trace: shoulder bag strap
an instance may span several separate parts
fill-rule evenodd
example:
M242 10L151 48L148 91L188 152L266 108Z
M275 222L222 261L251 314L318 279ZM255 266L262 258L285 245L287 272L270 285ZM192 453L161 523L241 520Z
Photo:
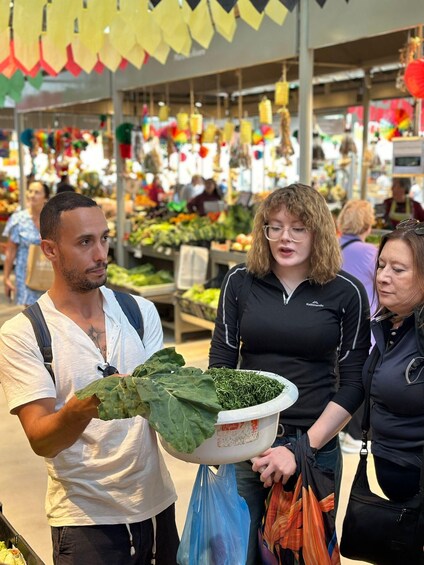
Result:
M355 238L346 242L341 245L340 244L340 249L342 250L351 244L356 242L360 242L361 240L359 238Z

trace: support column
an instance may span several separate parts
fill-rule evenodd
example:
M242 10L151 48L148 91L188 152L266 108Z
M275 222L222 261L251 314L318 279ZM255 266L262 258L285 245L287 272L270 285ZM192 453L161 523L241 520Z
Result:
M115 249L115 258L117 263L122 266L124 265L124 248L125 210L125 194L124 179L123 175L124 171L124 163L120 153L115 133L116 127L123 122L123 91L117 91L115 73L110 73L111 95L113 106L113 116L112 129L114 136L114 156L116 164L116 172L117 178L116 182L117 210L116 227L117 239Z
M313 64L314 56L313 49L308 48L309 15L308 0L300 0L299 5L299 113L299 143L300 147L299 182L306 184L311 184L312 156L313 102Z
M21 134L23 130L23 114L18 112L15 106L14 111L14 128L17 136L18 150L19 178L19 204L23 210L26 206L26 193L27 185L25 176L24 165L24 150L23 145L21 141Z
M366 70L363 82L363 125L362 144L361 167L360 194L361 199L367 199L367 188L368 166L365 160L365 156L367 151L369 139L368 138L368 130L370 110L370 98L371 80L370 71Z

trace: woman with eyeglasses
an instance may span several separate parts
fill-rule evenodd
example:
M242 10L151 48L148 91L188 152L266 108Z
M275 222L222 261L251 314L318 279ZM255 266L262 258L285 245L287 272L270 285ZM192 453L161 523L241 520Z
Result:
M247 501L251 517L251 527L247 565L255 565L261 562L257 539L269 486L280 481L285 485L298 469L293 450L300 439L308 440L317 464L334 472L336 500L339 494L342 464L338 434L362 402L361 372L370 346L369 309L367 295L362 284L351 275L340 270L342 261L334 220L323 197L312 187L300 184L293 184L271 193L260 205L255 216L253 231L253 242L245 264L237 265L228 272L223 282L209 358L209 367L226 367L269 371L286 377L298 387L300 397L293 406L281 413L278 436L273 446L253 460L236 464L238 491Z
M372 330L379 356L371 381L371 411L372 449L378 483L389 499L400 501L410 498L418 492L424 441L424 224L412 219L399 223L395 230L382 239L378 252L375 282L379 309L372 323ZM369 359L364 367L363 377L366 385L370 363Z

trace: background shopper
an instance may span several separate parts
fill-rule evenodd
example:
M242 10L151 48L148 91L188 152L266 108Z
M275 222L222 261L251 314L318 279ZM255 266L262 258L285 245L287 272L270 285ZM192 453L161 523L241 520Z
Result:
M370 202L363 200L350 200L344 206L337 219L337 225L341 235L339 240L342 252L342 269L356 277L365 287L371 307L371 314L375 309L374 283L376 258L378 250L376 246L365 241L370 233L375 222L374 209ZM354 414L344 430L340 434L342 452L348 453L359 453L362 443L361 439L362 435L361 425L363 410L362 405Z
M392 181L392 196L384 201L385 214L384 217L386 230L395 228L398 223L407 219L413 218L424 222L424 211L421 205L410 197L409 194L411 187L411 180L407 177L394 177Z
M48 186L35 180L29 186L26 199L27 205L26 209L14 212L9 219L2 234L8 238L3 269L5 294L10 298L14 295L15 303L21 305L29 305L33 303L41 296L42 292L33 290L25 285L29 247L32 244L40 244L40 212L49 198L50 191ZM11 276L14 268L15 280L13 282Z
M205 187L202 193L195 197L191 199L188 203L187 207L190 212L195 212L200 215L206 215L207 211L207 203L220 202L222 199L222 195L219 190L216 181L211 178L205 181Z

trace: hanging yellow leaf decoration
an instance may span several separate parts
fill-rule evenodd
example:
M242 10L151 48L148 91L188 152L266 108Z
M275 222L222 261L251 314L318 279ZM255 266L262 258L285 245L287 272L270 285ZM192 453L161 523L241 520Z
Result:
M228 14L222 7L217 0L210 0L210 8L212 16L215 26L217 32L230 42L232 41L236 28L236 23L234 15L234 8Z
M126 58L132 65L138 69L140 69L142 66L144 62L145 56L145 52L140 45L136 44L135 44L132 50L128 53Z
M72 49L73 57L75 61L86 73L90 73L97 62L97 55L91 51L80 41L79 37L76 37L72 43Z
M0 33L8 29L9 24L10 4L10 0L0 0ZM1 53L7 53L7 51L0 50Z
M262 22L264 16L264 12L259 13L250 1L251 0L238 0L237 5L239 10L240 16L244 21L254 29L258 30Z
M149 55L153 56L158 49L163 57L161 44L163 40L162 33L160 27L153 17L151 12L148 7L148 0L141 0L139 7L139 17L136 28L136 34L137 42ZM158 60L161 60L157 57Z
M184 22L178 0L161 0L160 2L153 11L153 18L162 30L164 40L172 49L178 53L181 53L188 41L191 45L191 39L188 30L187 24Z
M90 11L86 10L81 15L78 20L79 24L79 39L84 46L91 52L96 55L101 49L103 45L105 35L103 30L98 26L96 26L91 14Z
M108 33L105 37L103 46L99 53L99 57L101 61L110 71L115 72L119 65L122 59L121 56L111 44Z
M182 6L183 17L189 28L192 38L196 41L203 47L208 48L213 37L214 31L212 22L208 6L207 0L201 0L195 10L191 9L187 2L184 2Z
M281 25L283 24L288 14L288 11L279 0L269 0L269 1L265 9L265 12L268 17L273 20L276 24Z
M59 73L64 66L65 66L68 59L68 55L65 46L59 46L48 36L44 36L42 39L42 48L43 58L46 63L52 68L54 72Z
M34 41L23 42L19 36L14 41L14 48L15 56L22 64L27 70L31 70L35 66L39 60L39 46L38 39Z

